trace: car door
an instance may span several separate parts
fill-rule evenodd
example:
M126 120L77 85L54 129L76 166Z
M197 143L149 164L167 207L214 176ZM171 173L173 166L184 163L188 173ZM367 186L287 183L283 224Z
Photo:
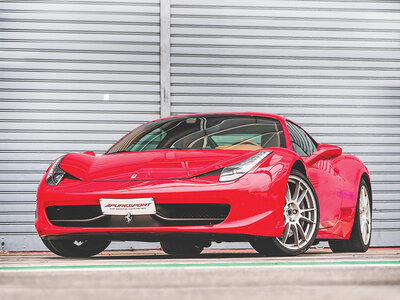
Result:
M287 125L291 139L293 151L302 156L304 161L307 165L308 169L308 176L318 196L320 207L320 228L328 229L330 233L329 227L333 230L340 220L340 216L342 200L342 181L334 165L334 159L320 159L310 165L307 163L313 161L312 157L317 149L317 144L302 128L287 120Z

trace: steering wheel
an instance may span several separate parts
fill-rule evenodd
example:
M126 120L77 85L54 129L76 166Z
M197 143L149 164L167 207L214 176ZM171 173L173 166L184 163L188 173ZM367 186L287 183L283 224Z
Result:
M253 141L249 140L240 140L235 142L231 145L246 144L250 144L258 147L262 147L259 144Z

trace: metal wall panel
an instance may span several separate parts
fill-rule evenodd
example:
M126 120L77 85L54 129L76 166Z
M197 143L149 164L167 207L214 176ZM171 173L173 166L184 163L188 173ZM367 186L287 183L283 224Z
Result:
M301 124L320 142L340 145L347 152L355 154L367 164L373 181L374 215L372 245L400 245L400 54L400 1L306 1L227 0L194 2L189 0L171 0L171 102L173 114L200 112L235 111L255 111L282 114Z
M0 1L0 237L3 250L43 249L34 229L35 194L38 183L49 164L57 157L68 152L93 150L99 154L103 152L125 133L142 123L160 116L160 73L159 69L160 55L160 21L159 0L111 1L91 0L33 1Z
M304 126L318 141L337 144L347 152L354 153L367 164L372 176L375 202L373 245L400 245L400 51L400 2L392 0L318 1L221 0L215 1L164 0L164 17L171 13L171 38L168 46L168 29L164 38L165 49L171 48L171 90L168 89L169 78L165 77L164 105L169 111L168 100L171 91L171 113L225 111L256 111L283 114ZM52 160L66 152L93 150L101 154L119 136L141 123L160 116L160 0L120 0L115 2L104 0L17 0L0 2L0 239L4 250L33 250L41 247L33 227L36 185ZM169 77L168 57L164 57L164 71ZM149 247L136 242L133 247ZM127 247L126 243L114 247Z

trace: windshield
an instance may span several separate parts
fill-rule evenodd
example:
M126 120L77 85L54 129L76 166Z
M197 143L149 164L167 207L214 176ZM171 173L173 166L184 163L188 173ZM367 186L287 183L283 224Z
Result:
M136 129L126 136L112 147L107 153L142 151L162 149L206 149L255 150L270 147L285 147L285 141L281 125L279 121L275 119L255 116L235 115L200 115L191 117L177 117L148 123Z

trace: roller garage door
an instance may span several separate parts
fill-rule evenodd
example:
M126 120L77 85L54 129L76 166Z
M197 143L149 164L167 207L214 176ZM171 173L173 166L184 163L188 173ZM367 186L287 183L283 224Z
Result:
M374 198L373 245L400 245L400 1L293 1L237 0L203 1L171 0L171 102L173 114L218 111L256 111L283 114L304 126L320 143L333 143L343 147L344 152L354 153L367 164L372 176Z
M43 249L34 231L35 190L42 175L53 159L67 152L93 150L100 154L119 136L141 123L167 114L171 103L171 114L218 111L256 111L283 114L303 125L319 142L338 144L347 152L356 154L368 165L373 180L374 204L373 245L400 245L400 2L395 0L317 1L220 0L216 1L162 0L161 9L159 0L57 0L19 1L0 1L0 250ZM162 33L160 42L160 14ZM163 55L160 60L160 44Z
M159 0L78 1L74 0L56 1L40 1L0 1L0 202L0 238L3 250L43 249L34 228L35 193L39 180L50 163L59 156L68 152L93 150L101 154L121 135L141 123L160 116L159 73Z

